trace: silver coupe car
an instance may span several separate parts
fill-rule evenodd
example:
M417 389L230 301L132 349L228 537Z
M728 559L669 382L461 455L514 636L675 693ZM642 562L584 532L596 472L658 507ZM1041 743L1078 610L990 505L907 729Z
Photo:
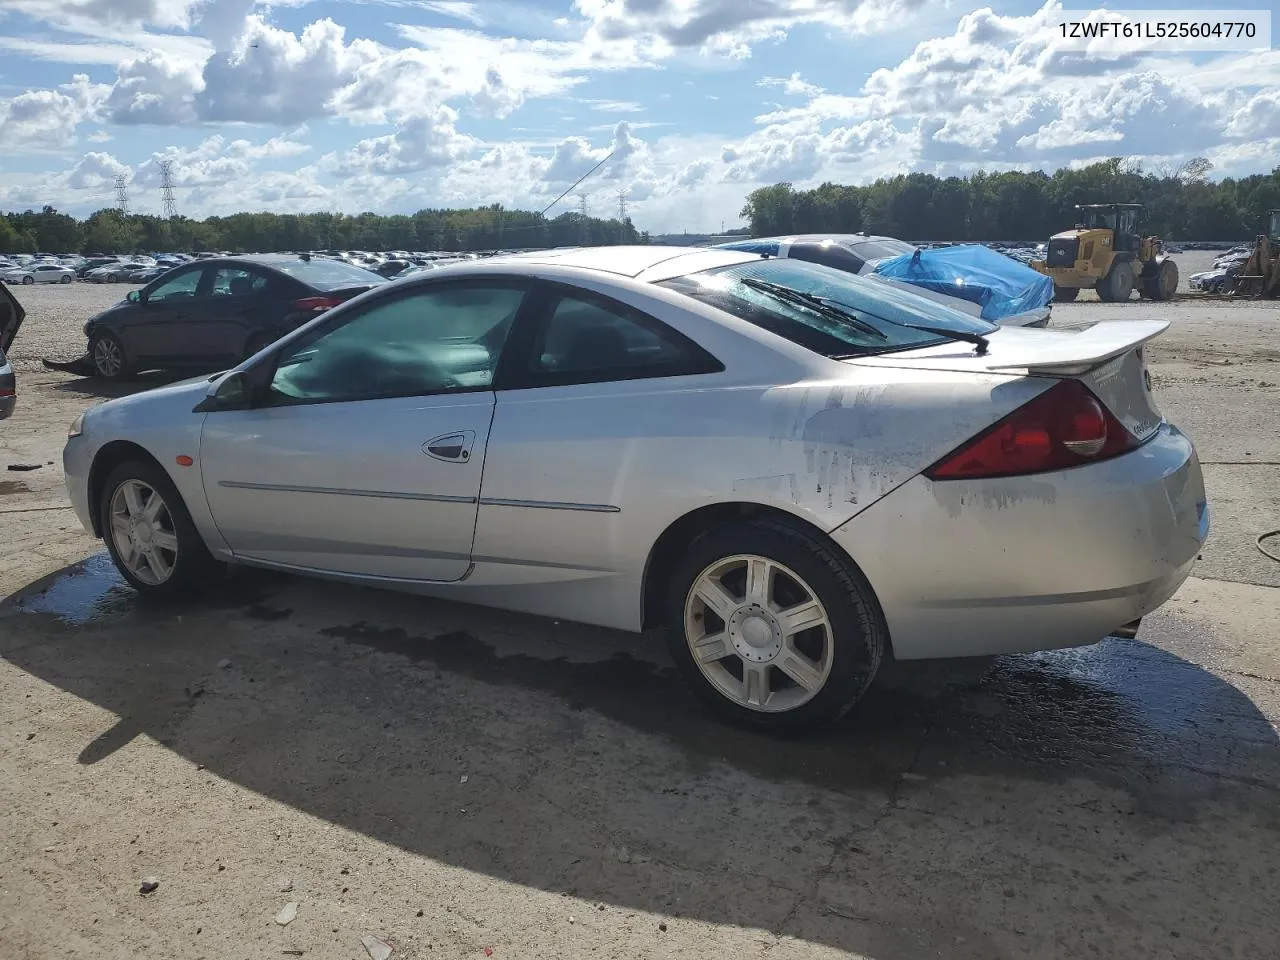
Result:
M812 263L734 251L618 246L519 254L451 265L377 287L313 319L230 371L94 406L73 423L64 456L69 495L84 526L103 539L124 577L141 592L172 593L201 585L212 563L228 561L391 587L626 630L666 626L673 658L694 689L732 718L765 728L793 728L835 720L868 688L884 656L918 660L1088 645L1164 603L1186 578L1209 529L1201 469L1191 442L1157 411L1142 350L1168 323L1122 320L1066 331L998 327L897 288Z

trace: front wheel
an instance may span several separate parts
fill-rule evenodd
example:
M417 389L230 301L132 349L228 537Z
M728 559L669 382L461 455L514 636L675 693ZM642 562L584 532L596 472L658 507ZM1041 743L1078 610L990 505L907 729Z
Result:
M23 285L30 285L34 284L34 276L28 275L23 277L21 281Z
M119 379L127 375L128 369L123 344L115 335L108 332L100 332L93 335L89 345L89 356L95 373L102 378L110 380Z
M112 471L104 485L98 506L100 528L113 561L126 580L142 593L155 596L174 595L192 591L206 582L214 560L196 529L177 489L158 466L144 460L124 462Z
M1063 303L1075 301L1079 294L1081 288L1075 287L1063 287L1055 284L1053 298L1055 302Z
M854 566L831 545L787 522L749 521L722 525L703 535L690 546L672 578L667 605L670 650L678 668L697 694L728 719L760 730L783 732L834 723L854 705L873 680L887 644L887 628L870 587Z
M63 274L60 279L60 283L70 283L72 279L72 275Z

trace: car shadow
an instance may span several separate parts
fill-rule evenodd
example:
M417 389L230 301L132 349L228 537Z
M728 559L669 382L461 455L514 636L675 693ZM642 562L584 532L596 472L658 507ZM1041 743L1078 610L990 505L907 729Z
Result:
M94 376L76 376L51 384L51 388L57 392L104 400L120 398L160 387L196 376L206 375L202 370L189 371L150 371L117 380L109 380ZM216 371L210 370L208 376Z
M822 735L781 739L730 728L707 714L678 681L657 640L464 605L275 575L240 573L218 581L198 603L142 603L100 555L29 587L0 606L0 654L10 663L119 718L67 759L92 767L144 733L209 772L310 815L422 856L532 888L717 924L756 928L885 960L946 957L1124 955L1206 956L1225 927L1246 955L1266 955L1275 935L1274 893L1280 748L1274 725L1236 685L1149 642L1113 638L1087 648L999 658L964 672L896 664L844 722ZM1149 940L1166 948L1172 935L1176 949L1117 948ZM781 831L786 843L760 843Z

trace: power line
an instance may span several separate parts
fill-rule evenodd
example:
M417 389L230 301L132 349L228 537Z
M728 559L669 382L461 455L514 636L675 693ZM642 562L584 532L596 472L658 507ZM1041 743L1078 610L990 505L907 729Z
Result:
M603 165L613 156L615 151L611 151L608 155L594 166L541 211L539 215L544 215L554 206Z
M171 220L177 217L177 208L176 199L173 191L172 170L172 159L165 159L159 163L162 182L162 194L163 214L165 219Z
M128 216L129 212L128 177L124 174L120 174L115 177L115 196L117 209L121 217L124 218Z

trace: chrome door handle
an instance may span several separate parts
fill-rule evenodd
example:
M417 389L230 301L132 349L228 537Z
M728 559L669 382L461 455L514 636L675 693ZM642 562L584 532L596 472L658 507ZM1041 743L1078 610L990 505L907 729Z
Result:
M470 430L451 433L437 437L423 444L422 449L425 454L437 459L453 462L465 462L469 460L475 439L475 432Z

